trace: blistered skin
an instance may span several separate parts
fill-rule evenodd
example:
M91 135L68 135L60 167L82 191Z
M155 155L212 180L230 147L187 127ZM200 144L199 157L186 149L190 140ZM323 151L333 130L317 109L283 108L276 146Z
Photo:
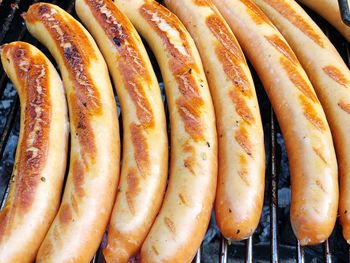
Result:
M25 22L30 33L47 46L57 62L61 71L66 90L70 116L71 138L71 149L69 173L60 209L38 253L37 262L69 262L74 261L89 262L100 244L110 216L115 197L119 175L119 166L120 150L116 106L106 64L93 39L85 29L65 11L54 5L43 3L39 3L31 6L25 16Z
M15 162L10 184L10 191L5 204L0 214L0 262L33 262L40 245L44 238L58 210L66 165L68 133L68 124L67 109L62 82L53 66L43 53L33 46L23 42L13 42L2 46L0 51L3 68L16 88L20 98L21 110L20 133Z
M349 41L350 41L350 30L349 26L344 23L341 18L338 2L337 0L316 0L318 1L310 0L298 0L298 2L299 2L310 8L316 12L324 18L330 23ZM348 0L348 4L350 5L350 3Z
M215 205L216 222L225 237L236 240L241 240L250 237L256 228L260 218L264 195L265 154L264 147L264 140L260 114L253 82L250 72L240 47L231 30L210 0L166 0L165 4L180 18L193 37L200 53L213 98L217 122L219 149L219 174Z
M214 111L209 91L199 55L189 34L175 15L165 8L154 1L135 0L129 1L123 0L114 2L128 17L140 33L150 45L155 54L161 70L165 85L170 118L171 131L170 178L168 187L162 207L141 249L141 262L190 262L194 256L203 238L208 225L215 194L217 169L217 138Z
M350 138L349 130L350 124L350 71L334 47L321 30L295 1L288 1L255 0L258 5L268 14L271 19L282 32L294 50L300 61L304 67L313 84L324 109L330 125L336 149L338 163L339 167L340 187L339 213L341 222L343 227L343 234L345 239L350 243L350 214L347 213L350 211ZM317 42L313 41L316 37L319 41ZM297 19L299 24L294 23ZM306 28L310 29L307 31L303 30ZM325 158L324 162L329 162Z
M250 0L212 0L230 26L248 57L257 71L271 102L278 119L285 140L291 172L291 188L292 192L291 209L291 221L294 232L302 245L315 244L321 243L328 238L332 231L336 220L338 201L337 165L334 148L330 131L323 109L307 76L290 47L281 35L271 23L268 17ZM322 38L300 19L293 19L294 26L300 29L315 45L323 46ZM286 17L292 16L287 12ZM273 1L279 3L284 1Z
M138 34L126 16L115 6L111 0L77 0L75 5L77 14L90 31L96 40L107 62L114 81L121 107L123 119L123 159L120 183L116 201L108 230L108 239L107 246L104 250L104 255L107 262L127 262L129 258L138 252L152 225L161 205L165 190L167 175L168 162L167 158L168 150L165 115L158 83L146 51Z

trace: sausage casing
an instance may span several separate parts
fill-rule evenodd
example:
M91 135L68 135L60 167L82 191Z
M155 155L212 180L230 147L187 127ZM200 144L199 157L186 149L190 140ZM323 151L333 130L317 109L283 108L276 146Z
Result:
M106 64L92 37L76 20L63 10L55 5L44 3L37 3L30 7L25 16L25 21L29 32L48 48L58 64L61 72L66 90L70 117L71 139L70 167L62 201L59 211L38 253L37 262L65 262L70 261L87 262L91 260L101 241L111 213L115 197L119 175L120 152L118 122L116 105L110 81Z
M295 1L291 1L281 0L277 2L269 0L254 0L262 8L284 35L287 40L293 49L308 75L312 83L325 111L332 133L335 146L339 168L340 188L339 213L345 239L350 241L350 214L346 211L350 211L350 136L349 132L350 122L350 71L332 44L320 29Z
M259 107L252 78L239 44L228 25L210 0L201 1L195 0L166 0L165 4L179 17L191 34L199 50L213 99L217 123L219 148L218 177L218 183L215 204L216 221L222 234L227 238L241 240L250 237L259 223L264 198L265 172L265 162L264 139Z
M22 42L12 42L1 47L1 60L5 71L16 88L19 95L21 108L20 134L16 154L15 164L10 183L10 191L4 207L0 213L0 262L33 262L40 246L59 208L62 187L66 166L68 135L68 118L66 101L62 82L55 68L42 52L32 45Z
M129 18L139 32L150 45L156 56L164 80L169 110L171 132L170 179L162 207L141 249L141 262L190 262L194 256L203 238L208 225L215 195L217 170L217 137L215 125L215 116L209 90L198 52L191 37L177 17L155 1L137 0L119 0L114 2Z
M96 40L106 60L113 78L121 106L123 125L123 157L121 175L116 201L108 230L108 241L103 253L107 262L127 262L129 258L138 252L151 227L160 208L164 195L166 183L168 166L168 150L165 114L158 83L146 51L138 34L128 18L115 6L111 0L76 0L76 8L77 14L90 31Z
M338 203L338 191L337 164L335 152L329 127L323 109L307 76L292 50L279 32L265 14L250 0L213 0L232 29L243 49L252 63L260 77L274 109L281 128L286 145L291 174L291 219L292 227L296 236L302 245L321 243L329 237L335 225Z

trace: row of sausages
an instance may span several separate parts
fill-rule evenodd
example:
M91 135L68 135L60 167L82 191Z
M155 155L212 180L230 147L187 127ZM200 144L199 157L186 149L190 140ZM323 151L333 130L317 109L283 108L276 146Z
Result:
M241 240L253 235L260 218L264 196L265 154L262 124L254 84L241 47L259 75L276 114L286 143L291 172L291 220L294 233L303 246L317 244L327 239L334 228L338 207L345 239L350 240L350 137L350 71L326 36L294 0L164 0L166 8L152 0L75 0L76 13L88 30L70 15L54 4L34 3L23 16L29 32L48 48L58 65L64 83L49 60L35 46L22 42L15 42L1 46L1 59L5 70L18 91L21 103L21 129L9 194L0 215L0 262L77 262L89 262L98 248L108 225L107 244L102 252L107 262L126 262L140 251L141 262L191 262L207 230L213 203L218 227L227 239ZM156 57L165 85L170 124L170 156L168 164L168 144L166 119L158 83L150 61L138 33L146 40ZM117 111L108 69L111 74L120 103L123 119L122 170ZM70 151L69 171L61 200L68 151ZM336 0L322 0L319 5L336 7ZM340 15L328 18L336 25ZM338 171L340 180L340 200L338 186ZM68 150L68 133L72 142ZM338 27L346 35L347 28Z

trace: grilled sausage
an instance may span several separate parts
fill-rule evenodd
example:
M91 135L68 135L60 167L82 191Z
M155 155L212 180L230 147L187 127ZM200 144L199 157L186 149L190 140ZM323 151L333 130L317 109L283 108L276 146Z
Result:
M106 64L94 41L87 31L71 16L57 6L45 3L38 3L31 6L25 16L25 22L30 33L47 46L57 62L61 71L67 95L71 126L71 149L69 173L60 209L38 253L37 262L90 262L101 241L113 207L119 175L120 149L116 106Z
M217 137L215 125L215 116L209 90L198 52L191 37L177 17L164 7L154 1L144 0L119 0L114 2L124 12L150 45L156 56L165 82L166 92L169 108L171 132L170 177L168 187L162 207L141 249L141 262L190 262L194 256L203 238L208 225L215 195L217 170Z
M96 40L107 62L114 81L121 106L123 121L123 159L121 177L117 197L108 231L108 241L104 254L107 262L127 262L129 258L138 252L151 227L160 208L163 198L166 184L168 163L168 151L165 114L158 83L146 51L138 34L126 16L115 6L111 0L76 0L76 8L77 14L90 31Z
M254 0L265 12L283 34L295 52L302 65L303 65L314 87L324 109L331 129L335 145L339 168L340 186L340 200L339 207L340 219L343 226L343 233L346 240L350 241L350 217L347 213L350 209L350 136L349 132L350 122L350 72L335 48L321 30L295 1L287 0L281 0L277 1L269 0Z
M219 165L218 184L215 205L216 222L224 236L231 239L239 240L247 238L252 235L259 222L264 198L264 186L265 162L264 139L259 108L252 78L241 49L229 27L210 0L165 0L165 4L179 17L191 34L195 41L201 56L213 99L216 114L219 148Z
M307 6L316 12L323 17L330 23L349 41L350 41L350 27L348 26L342 21L339 8L338 1L339 0L316 0L318 1L312 0L297 0L301 3ZM348 4L350 5L350 3L348 0Z
M22 42L12 42L1 47L1 60L5 71L18 91L21 105L21 113L20 134L14 167L10 183L10 191L4 207L0 213L0 262L33 262L40 246L58 210L66 165L68 134L68 122L67 109L62 82L56 70L44 54L32 45Z
M317 244L327 239L334 228L337 213L338 199L337 165L334 148L330 131L323 109L305 72L291 49L279 32L264 13L250 0L212 0L224 16L260 77L277 116L285 140L291 172L291 189L292 193L291 208L291 223L296 236L302 245Z

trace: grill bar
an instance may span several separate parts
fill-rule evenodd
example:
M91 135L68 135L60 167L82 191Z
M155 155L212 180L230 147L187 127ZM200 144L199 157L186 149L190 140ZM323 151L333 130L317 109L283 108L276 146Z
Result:
M253 262L252 245L253 241L252 243L252 237L250 237L245 241L246 249L245 262L247 263L251 263Z
M271 262L276 263L279 261L278 240L278 220L277 216L278 200L278 192L277 188L278 182L278 176L276 168L276 134L275 119L274 112L271 106L270 122L271 136L270 138L271 142L271 181L270 186L271 190L270 209L270 224L271 246Z
M323 246L324 256L324 261L328 263L332 263L332 259L330 251L329 242L327 239L322 245Z
M304 248L301 246L299 241L297 241L297 262L300 263L304 263Z
M220 253L220 257L219 262L222 263L227 263L227 252L228 246L227 241L223 236L221 239Z
M15 0L15 2L11 4L10 12L2 26L2 29L0 35L0 42L3 42L5 36L8 31L9 31L10 27L11 24L18 9L19 3L20 5L21 0Z
M342 19L345 24L350 25L350 11L349 7L348 2L347 0L338 0L341 16Z

